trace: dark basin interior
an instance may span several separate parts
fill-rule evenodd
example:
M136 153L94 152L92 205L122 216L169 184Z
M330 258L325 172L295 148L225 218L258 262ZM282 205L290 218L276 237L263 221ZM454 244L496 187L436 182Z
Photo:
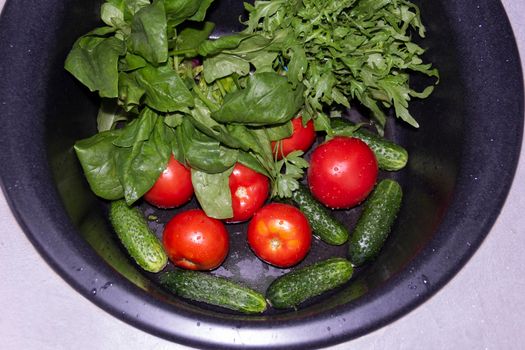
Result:
M99 100L62 69L64 59L75 39L98 24L99 1L52 0L37 4L25 1L7 1L0 25L0 76L5 77L0 85L4 137L1 141L3 164L10 164L1 170L3 186L14 212L28 235L47 261L78 291L112 314L142 329L175 341L200 347L315 347L347 340L375 329L407 312L425 300L449 280L469 258L489 231L503 204L513 177L520 149L523 125L523 90L519 59L510 27L499 2L426 1L419 4L428 30L423 46L429 48L425 57L439 68L442 79L431 99L412 102L411 111L422 127L417 130L391 120L386 135L406 147L410 155L409 167L400 172L380 175L399 179L405 191L404 203L393 231L378 259L360 270L348 285L313 300L296 311L271 311L259 316L246 316L169 296L159 288L153 275L142 273L126 255L108 225L105 204L90 192L72 149L75 140L93 135ZM286 271L263 264L249 250L245 241L245 225L230 225L232 252L224 265L215 272L263 291L272 279ZM218 0L211 14L221 33L235 31L243 3L235 0ZM309 256L300 266L334 255L344 256L347 247L331 247L316 241ZM176 211L154 211L159 219L150 225L160 236L163 225ZM337 212L350 228L355 221L358 209ZM155 210L146 204L141 204L147 215ZM414 84L421 84L420 77L414 77Z

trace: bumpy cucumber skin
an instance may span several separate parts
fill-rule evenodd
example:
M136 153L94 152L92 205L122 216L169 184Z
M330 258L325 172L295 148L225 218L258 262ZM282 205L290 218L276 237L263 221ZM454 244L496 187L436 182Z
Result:
M173 293L184 298L206 303L237 311L248 314L262 313L266 310L267 304L264 296L258 292L221 277L215 276L205 272L194 271L178 269L178 270L164 273L160 278L161 284Z
M124 200L111 201L109 215L111 223L120 240L130 255L140 267L147 271L155 273L160 271L166 266L168 259L161 243L149 228L144 217L138 209L130 207L126 204Z
M292 197L293 202L296 204L307 218L314 233L317 236L323 241L332 245L340 245L348 241L349 233L345 226L334 218L326 208L313 197L307 187L301 184L300 184L298 189L293 192Z
M402 200L402 188L395 180L385 179L379 183L366 201L361 215L350 238L349 247L349 260L356 266L362 265L363 263L376 257L383 245L389 233L398 213Z
M293 308L310 298L314 297L339 286L347 282L351 277L353 273L353 269L352 265L348 260L341 258L331 258L297 270L288 273L278 278L271 283L266 292L266 297L269 303L275 308L282 309Z
M352 136L360 139L364 142L371 148L375 155L380 169L388 171L397 171L405 167L408 161L408 153L403 147L364 129L360 128L354 132ZM341 118L334 118L331 123L333 128L348 126L354 125L347 121L346 121Z

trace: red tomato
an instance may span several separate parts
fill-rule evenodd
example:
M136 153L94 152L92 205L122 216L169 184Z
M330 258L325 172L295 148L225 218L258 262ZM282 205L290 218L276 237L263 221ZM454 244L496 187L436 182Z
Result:
M293 206L286 204L276 203L272 203L260 209L249 223L247 237L249 245L257 256L264 261L275 266L284 268L292 266L300 262L306 255L310 249L312 237L312 232L308 221L302 212Z
M144 199L151 204L161 208L171 208L179 206L190 200L194 192L191 180L191 173L187 168L175 159L172 154L169 160L167 167L161 174L151 189L144 195Z
M272 149L279 160L293 151L298 150L307 151L315 141L316 133L314 127L313 121L310 119L304 127L302 123L302 117L300 116L292 119L293 132L290 137L277 141L273 141L271 145Z
M362 141L356 138L342 137L336 137L331 140L322 144L312 152L307 176L310 189L314 197L327 206L334 209L354 207L366 198L375 185L378 173L378 166L376 158L372 150Z
M229 223L245 221L252 217L257 210L262 207L268 196L269 188L269 181L267 177L237 162L233 171L229 178L229 185L232 196L233 217L226 220Z
M176 214L169 222L164 229L163 236L163 244L167 254L171 261L177 266L192 270L210 270L219 266L225 260L229 247L229 238L228 233L223 223L219 220L208 217L203 210L197 209L193 209Z

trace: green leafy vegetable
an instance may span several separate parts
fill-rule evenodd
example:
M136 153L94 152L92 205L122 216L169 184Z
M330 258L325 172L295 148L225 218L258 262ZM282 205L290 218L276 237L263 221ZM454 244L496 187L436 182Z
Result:
M247 78L247 84L246 88L235 91L226 95L223 104L220 109L212 114L212 117L219 122L234 123L241 123L247 125L263 125L280 124L288 121L297 114L303 103L302 89L298 88L294 89L286 78L275 73L266 72L264 73L256 73Z
M426 89L424 93L417 93L409 87L408 73L412 71L419 72L432 77L438 77L437 71L428 64L424 64L420 56L425 51L412 42L409 31L414 28L422 38L426 31L420 20L418 7L406 0L350 0L329 2L322 0L274 0L272 1L256 1L254 5L246 5L249 15L244 33L249 34L261 34L270 37L283 30L287 30L293 33L294 44L288 45L289 49L282 51L280 64L287 69L290 81L295 84L301 83L306 87L304 112L312 119L324 114L326 106L333 108L350 106L349 101L356 99L369 108L381 132L386 121L386 109L393 107L397 117L416 127L419 125L407 110L410 96L424 98L431 92L431 88Z
M165 167L171 154L192 170L192 181L198 201L209 216L222 219L233 216L228 182L233 166L238 162L268 177L272 183L271 197L290 197L303 177L308 164L301 151L293 152L278 161L271 150L271 142L291 136L293 131L291 119L301 114L304 122L313 119L316 132L326 132L328 138L341 133L351 134L354 130L332 128L331 119L358 102L369 109L380 134L391 108L397 117L414 126L419 125L409 111L409 101L413 98L425 98L433 91L433 84L417 92L410 85L409 74L416 73L439 79L437 70L423 60L424 49L412 41L411 34L425 35L425 29L420 20L418 8L408 0L266 0L244 5L248 13L244 31L210 39L215 24L205 21L205 15L214 0L108 0L101 6L101 19L106 25L95 29L75 41L64 67L92 91L97 91L103 99L97 118L98 134L75 144L75 149L89 184L97 196L112 200L123 198L129 206L149 190Z
M114 37L105 38L88 34L78 39L67 57L65 64L65 68L92 91L98 91L101 97L118 97L118 64L119 56L123 55L125 47L122 41Z
M155 66L166 61L168 56L167 20L163 0L155 0L153 3L139 10L135 15L131 23L131 32L128 41L128 47L134 53L141 56Z
M208 216L218 219L232 218L233 214L231 193L229 189L229 177L233 170L233 167L221 173L211 174L193 169L191 171L192 182L196 196L201 206Z
M116 148L112 143L120 134L120 130L112 130L98 133L89 138L78 141L75 145L74 148L82 166L86 178L92 190L96 195L108 200L114 200L122 198L124 193L123 188L119 180L119 170L114 158L114 153Z

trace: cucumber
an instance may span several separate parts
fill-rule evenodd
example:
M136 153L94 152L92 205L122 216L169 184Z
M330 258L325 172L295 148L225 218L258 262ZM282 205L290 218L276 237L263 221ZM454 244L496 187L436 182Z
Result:
M300 269L295 270L277 278L271 283L266 292L267 299L271 306L278 309L293 308L308 299L321 294L345 283L350 279L353 273L353 268L351 264L348 260L341 258L331 258Z
M386 239L394 222L400 207L402 199L402 191L401 187L396 181L389 179L384 179L379 183L365 202L363 210L359 219L350 238L349 247L349 259L356 267L373 258L378 254Z
M292 194L292 200L300 209L307 218L314 233L317 236L323 241L332 245L340 245L348 241L349 233L345 226L334 218L327 209L312 196L308 188L300 183L298 190L297 188Z
M178 270L164 273L160 278L161 284L173 293L185 298L218 306L248 314L259 313L265 311L267 306L265 298L262 294L229 280L203 272L178 269Z
M405 167L408 161L408 153L403 147L392 142L378 135L361 128L357 130L353 131L354 124L342 118L332 118L331 125L336 136L339 135L346 136L350 135L360 139L364 142L371 148L375 155L380 169L390 171L396 171ZM348 131L351 131L349 135ZM352 128L351 130L347 128Z
M109 215L110 221L117 235L129 254L142 269L151 272L158 272L166 266L168 259L162 245L152 231L148 227L145 219L140 211L136 208L129 207L124 200L112 201L110 205Z

